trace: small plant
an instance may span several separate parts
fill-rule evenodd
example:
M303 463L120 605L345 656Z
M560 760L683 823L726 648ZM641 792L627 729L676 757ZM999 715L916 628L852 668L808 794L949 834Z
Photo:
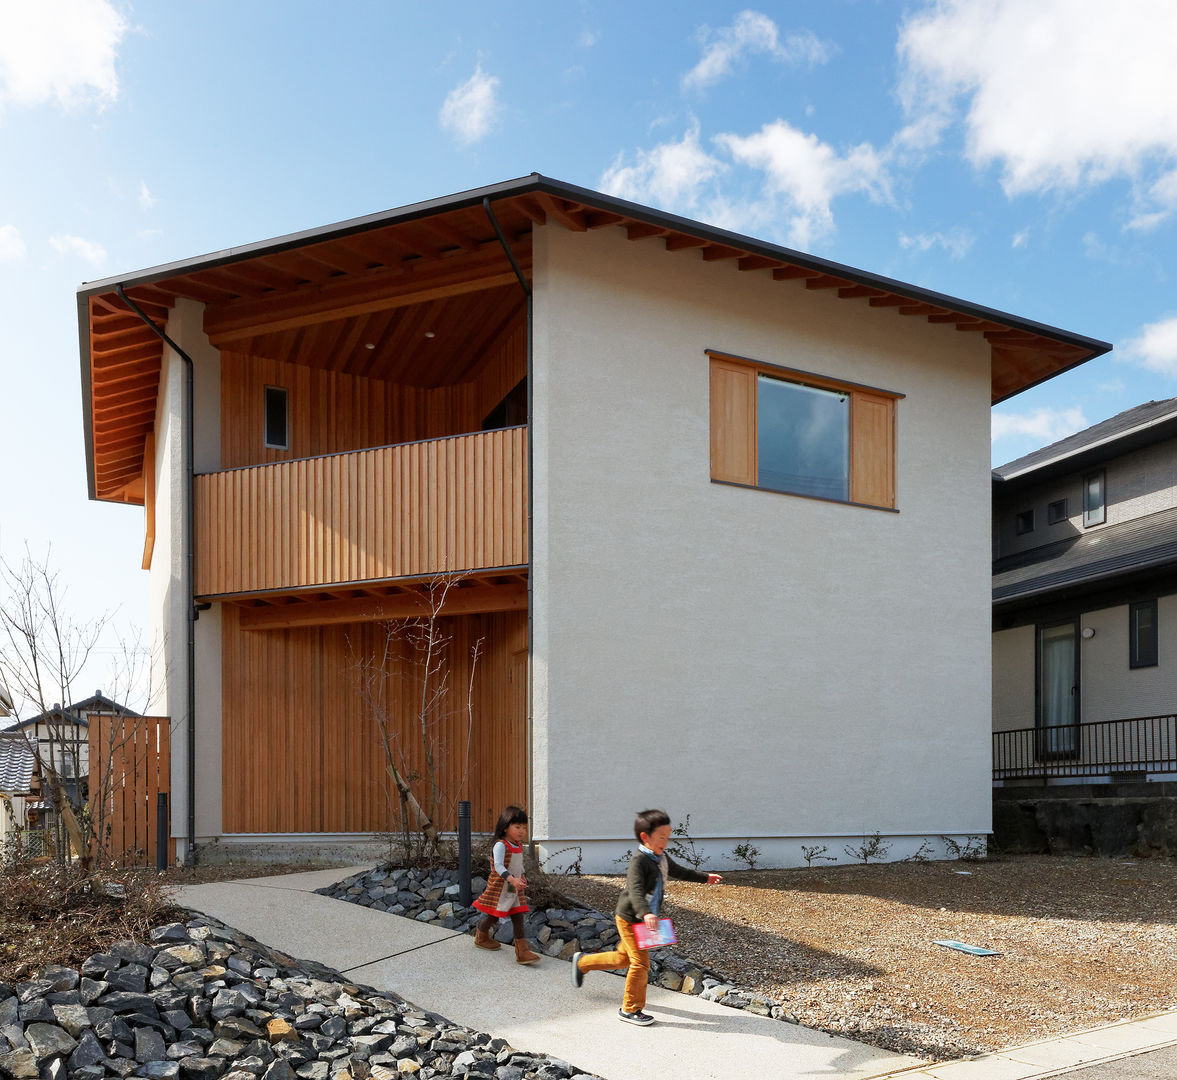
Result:
M969 861L977 861L985 858L987 851L984 837L980 835L970 835L966 837L963 845L951 837L942 835L941 839L949 856L953 859Z
M802 853L808 867L812 867L813 862L817 860L836 862L836 857L825 854L828 850L827 845L817 845L809 846L802 844L801 849Z
M904 859L903 862L927 862L931 860L934 849L929 841L926 838L921 844L918 850Z
M883 840L878 831L872 835L864 835L861 844L857 846L847 845L844 848L845 853L852 858L859 860L864 864L868 864L872 859L883 862L890 849L890 843Z
M632 849L628 849L620 856L612 861L613 862L624 867L627 867L634 853Z
M580 845L572 845L553 852L548 856L541 868L545 874L555 876L581 876L583 872L582 867L583 851ZM576 856L562 867L556 862L558 858L574 851Z
M756 869L756 861L761 855L760 849L751 843L749 839L733 847L729 854L731 858L745 863L750 871Z
M705 855L698 847L689 832L691 815L687 814L685 820L677 824L672 830L672 836L676 838L668 845L668 849L672 855L690 865L694 870L699 871L705 861Z

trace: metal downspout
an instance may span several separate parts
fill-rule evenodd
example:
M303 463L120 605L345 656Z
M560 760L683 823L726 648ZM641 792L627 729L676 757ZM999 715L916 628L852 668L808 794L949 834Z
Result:
M184 594L186 598L187 654L186 706L187 712L187 846L184 861L190 866L194 861L195 811L195 653L194 625L197 616L194 600L194 529L193 520L194 426L194 364L190 356L150 319L125 292L122 284L116 284L116 293L123 301L185 364L184 453L185 570Z
M533 293L492 210L489 196L483 198L483 207L502 247L514 271L526 298L527 450L528 505L527 520L528 554L527 598L527 631L528 683L526 725L527 749L526 759L527 811L530 816L534 812L533 729L532 702L533 615L533 576L532 567L534 547L533 517L534 513L533 422ZM534 837L531 837L531 849L534 856Z

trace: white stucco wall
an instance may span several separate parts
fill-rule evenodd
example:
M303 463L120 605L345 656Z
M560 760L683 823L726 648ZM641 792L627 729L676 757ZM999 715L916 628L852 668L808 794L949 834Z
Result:
M902 845L924 836L986 834L990 823L990 689L989 354L978 337L749 273L606 229L582 233L540 228L535 237L534 419L534 526L533 835L555 848L570 840L586 844L587 866L630 844L633 812L660 804L718 852L745 838L759 839L769 861L798 861L798 838L828 838L831 854L841 854L842 841L878 831ZM898 514L714 484L709 480L709 348L907 394L898 405Z
M187 566L185 547L184 364L170 348L165 348L156 423L156 539L150 571L151 631L162 667L153 674L153 684L164 687L160 709L171 718L172 787L171 802L173 835L184 838L188 835ZM220 612L206 611L196 623L196 838L218 835L221 821L220 698ZM180 299L169 316L167 334L193 359L195 426L193 452L197 472L220 468L219 438L220 362L218 351L209 345L203 331L203 304Z

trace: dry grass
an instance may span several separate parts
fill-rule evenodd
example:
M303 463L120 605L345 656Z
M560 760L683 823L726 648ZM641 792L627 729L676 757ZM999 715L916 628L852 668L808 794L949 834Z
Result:
M120 886L105 893L95 892L85 878L69 867L47 864L0 870L0 981L15 983L31 979L43 967L50 964L75 966L121 939L143 940L152 927L183 917L185 913L174 906L163 890L157 873L140 871L121 874Z
M1177 1006L1177 861L1110 860L1025 856L964 863L908 863L797 870L729 872L720 888L672 881L667 911L676 922L681 951L758 993L781 1001L803 1024L930 1059L977 1053ZM621 881L614 877L565 878L565 891L602 911L612 911ZM999 957L975 957L932 944L944 938L999 950Z
M105 895L92 891L85 879L72 870L53 863L32 863L0 869L0 981L15 983L31 979L43 967L50 964L74 966L121 940L143 941L152 927L188 917L188 913L174 905L166 893L167 886L281 874L344 865L336 863L268 865L233 863L211 866L177 867L160 874L152 870L118 870L103 874L103 881L110 887Z

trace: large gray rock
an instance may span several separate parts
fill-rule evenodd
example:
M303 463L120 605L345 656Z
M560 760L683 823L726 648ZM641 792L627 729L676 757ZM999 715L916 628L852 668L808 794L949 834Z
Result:
M78 1045L77 1041L64 1030L54 1024L34 1023L26 1026L25 1035L30 1047L40 1062L52 1057L69 1055Z

